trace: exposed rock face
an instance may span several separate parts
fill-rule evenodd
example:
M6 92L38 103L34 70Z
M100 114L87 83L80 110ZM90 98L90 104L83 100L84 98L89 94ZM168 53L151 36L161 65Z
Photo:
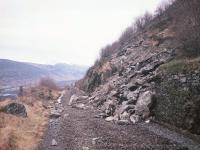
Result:
M147 25L144 30L136 33L122 42L119 40L119 45L109 56L100 58L95 65L90 68L84 78L80 83L83 83L79 87L89 94L88 103L102 111L101 115L97 116L116 123L119 122L123 122L136 123L140 121L144 121L149 122L151 118L173 125L180 128L186 129L193 133L200 134L200 105L199 96L200 90L199 86L200 80L200 76L199 57L195 60L189 61L181 56L182 47L180 41L177 41L177 36L172 24L176 24L178 19L181 22L176 26L176 30L180 25L186 16L179 15L174 21L174 14L181 10L174 9L183 1L177 1L176 5L167 12L169 13L161 17L155 18L151 24ZM193 17L184 12L187 16L189 20ZM188 66L183 65L184 63L189 64ZM177 60L179 63L175 63ZM177 70L182 70L178 72Z
M126 70L121 73L121 75L116 74L107 80L107 83L103 84L96 88L96 90L92 93L90 93L90 97L86 97L90 105L97 107L103 112L95 117L101 118L105 118L106 121L111 121L116 123L122 125L134 124L140 121L148 119L151 115L151 111L155 103L154 96L154 84L155 86L154 80L156 80L157 73L156 71L158 67L162 64L171 60L174 56L174 50L168 49L170 50L164 50L161 52L153 54L146 58L142 58L138 63L138 61L127 64ZM82 95L73 95L70 100L70 106L77 108L78 105L82 106L81 102L85 100ZM121 55L123 61L129 60L131 56L125 56ZM118 59L117 55L111 62L113 61L113 63ZM117 66L117 64L114 65Z
M141 121L149 122L153 118L159 121L166 122L181 128L187 129L193 133L200 134L199 113L200 106L198 93L200 93L199 88L200 78L199 72L184 74L166 74L160 72L160 68L162 68L163 64L168 64L175 56L174 50L170 49L164 49L163 51L152 54L145 58L141 56L136 56L141 58L136 61L131 58L138 54L131 52L135 54L129 56L125 54L121 56L113 56L110 62L118 66L118 60L124 62L124 70L119 74L113 74L113 76L107 79L105 83L97 87L94 92L90 93L90 97L85 98L87 99L89 104L99 108L103 112L95 117L101 118L105 118L105 120L121 125L135 124ZM73 101L80 101L77 99L85 99L80 96L72 96ZM194 96L189 94L194 93Z
M156 107L152 110L155 115L156 119L163 122L167 122L181 128L188 130L193 133L200 134L200 87L200 75L198 71L193 72L189 72L185 74L175 71L177 72L168 72L170 71L160 73L160 77L161 79L157 82L156 83Z
M11 103L7 105L0 110L2 112L10 114L17 116L23 117L27 117L27 114L25 106L21 104L17 103Z

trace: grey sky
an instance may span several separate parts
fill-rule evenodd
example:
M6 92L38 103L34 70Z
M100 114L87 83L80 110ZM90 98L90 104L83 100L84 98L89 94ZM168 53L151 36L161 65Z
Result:
M123 30L132 23L135 17L143 13L147 10L153 12L161 0L0 0L0 58L5 58L23 61L42 63L53 63L62 62L83 65L91 65L97 57L100 49L101 48L117 39Z

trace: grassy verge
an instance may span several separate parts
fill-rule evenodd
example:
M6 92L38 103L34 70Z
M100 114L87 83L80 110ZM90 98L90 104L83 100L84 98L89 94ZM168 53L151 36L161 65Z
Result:
M7 114L0 112L0 150L33 150L35 149L42 138L44 132L47 126L48 120L49 109L46 108L48 107L44 107L44 103L46 105L52 100L47 100L49 97L49 90L41 88L42 89L33 90L33 89L28 91L23 97L18 98L17 102L23 104L26 108L26 109L28 116L27 118L17 117L13 115ZM0 102L0 107L2 107L12 102L14 102L10 100L5 100L7 101ZM55 95L55 99L59 96L59 92L51 91L51 95ZM44 98L39 98L41 97L41 92L43 97ZM47 97L45 101L45 96Z

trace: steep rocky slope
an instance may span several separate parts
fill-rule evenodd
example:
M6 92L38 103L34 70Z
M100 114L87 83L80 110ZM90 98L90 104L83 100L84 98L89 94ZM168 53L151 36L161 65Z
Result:
M119 124L128 124L143 121L149 122L151 120L167 123L181 129L185 129L196 134L200 135L200 84L200 63L198 42L199 38L199 22L196 21L197 12L199 12L200 3L195 0L191 0L189 4L185 1L177 0L164 11L158 15L147 24L145 24L144 28L130 35L123 41L117 41L118 46L115 47L114 51L105 57L101 57L88 71L85 77L75 85L86 92L89 96L86 100L88 104L96 107L103 112L98 117L104 118L108 121L113 121ZM74 97L70 101L80 101L83 97ZM196 36L191 36L191 34Z

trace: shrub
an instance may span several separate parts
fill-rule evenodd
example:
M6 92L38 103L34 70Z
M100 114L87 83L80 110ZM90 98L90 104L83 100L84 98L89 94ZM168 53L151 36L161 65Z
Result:
M158 17L164 14L165 13L168 8L169 10L169 7L177 0L169 0L164 2L163 2L157 7L156 12L156 16L158 16Z
M126 41L127 42L128 42L131 36L132 37L134 33L134 28L131 26L125 29L125 30L121 35L119 39L120 45L124 45Z
M133 24L134 27L136 31L140 31L144 29L146 25L150 23L153 19L153 15L148 12L147 12L142 16L138 17Z
M119 47L119 42L117 42L119 41L115 42L110 45L108 45L101 49L100 54L100 60L108 58L110 58L112 54L116 51L117 51L117 50Z
M56 84L56 82L52 79L48 77L46 78L42 78L40 81L39 85L43 87L46 87L52 90L59 90L59 88Z
M178 29L176 33L177 33L177 37L180 42L181 42L184 55L191 57L195 56L199 56L200 54L200 16L199 18L200 10L200 1L198 0L189 0L191 1L185 0L181 0L183 1L177 0L177 3L182 11L187 11L187 16L185 16L185 22L181 24L176 23L176 28Z

